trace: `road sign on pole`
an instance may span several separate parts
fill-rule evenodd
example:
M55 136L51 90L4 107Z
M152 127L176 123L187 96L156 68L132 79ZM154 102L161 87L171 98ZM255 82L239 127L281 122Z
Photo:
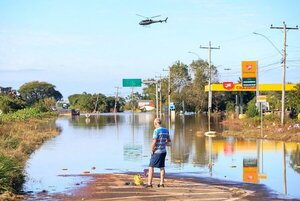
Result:
M142 80L140 79L123 79L123 87L141 87L142 84Z
M267 96L265 95L260 95L258 96L257 97L257 102L266 103L267 101Z

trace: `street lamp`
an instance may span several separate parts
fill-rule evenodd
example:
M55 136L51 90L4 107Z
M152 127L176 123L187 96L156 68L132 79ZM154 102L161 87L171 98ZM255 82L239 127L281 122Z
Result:
M286 75L285 71L286 65L286 57L285 50L283 54L274 44L269 38L262 34L255 32L252 33L261 36L267 40L277 51L282 57L282 98L281 103L282 101L281 110L281 123L282 127L284 123L285 105L285 80Z
M196 52L189 51L188 53L196 55L198 58L199 61L200 59L200 58L199 54L195 53Z
M253 32L253 34L259 35L265 38L277 51L281 56L283 56L282 52L278 49L270 39L264 35L256 32Z

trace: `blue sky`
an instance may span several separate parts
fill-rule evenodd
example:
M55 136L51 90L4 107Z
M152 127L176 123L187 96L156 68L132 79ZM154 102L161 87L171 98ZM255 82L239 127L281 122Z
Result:
M257 60L260 68L260 83L281 83L281 56L273 46L264 38L252 33L257 32L268 37L279 50L283 49L283 34L281 30L270 29L270 25L282 26L284 20L289 28L300 24L300 11L299 2L295 0L286 1L282 0L243 0L154 0L150 1L142 0L121 1L117 0L0 0L0 86L6 87L11 86L16 89L26 82L36 80L50 82L63 94L65 99L71 94L84 92L93 93L102 93L109 96L115 94L116 86L122 86L122 78L137 78L146 79L161 75L166 76L167 72L162 70L179 60L188 65L199 56L203 60L208 60L208 50L198 48L202 45L207 47L210 40L213 46L220 46L220 50L212 50L212 63L217 66L220 73L219 81L237 81L241 74L241 60ZM300 31L288 31L287 38L287 82L300 83ZM149 27L144 27L137 24L143 19L135 14L146 16L162 15L159 19L169 18L168 23L154 24ZM128 95L132 89L126 88L120 90L122 96ZM224 68L231 68L226 72ZM196 54L188 53L190 50ZM142 89L136 88L136 92Z

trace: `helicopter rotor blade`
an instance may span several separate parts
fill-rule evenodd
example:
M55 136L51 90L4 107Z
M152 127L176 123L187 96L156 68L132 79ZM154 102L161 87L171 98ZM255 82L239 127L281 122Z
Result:
M142 17L148 19L148 17L142 16L144 15L136 14L137 16Z
M162 15L158 15L150 17L151 18L161 17L160 16Z

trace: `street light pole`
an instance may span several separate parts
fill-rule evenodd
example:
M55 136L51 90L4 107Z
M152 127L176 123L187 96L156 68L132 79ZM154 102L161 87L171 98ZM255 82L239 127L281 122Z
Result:
M170 101L171 87L171 76L170 67L167 69L163 69L163 71L168 71L169 75L168 76L168 113L170 119L170 105L171 99Z
M156 118L160 117L159 116L158 111L159 107L158 102L158 85L157 80L155 84L156 86Z

